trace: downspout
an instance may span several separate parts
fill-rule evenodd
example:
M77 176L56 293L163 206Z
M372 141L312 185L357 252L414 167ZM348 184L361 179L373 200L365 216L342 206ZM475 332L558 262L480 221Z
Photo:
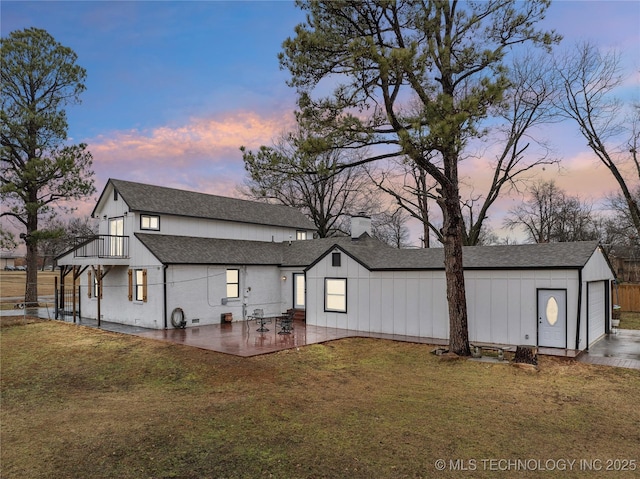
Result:
M581 325L581 314L582 292L582 267L578 271L578 290L577 313L577 321L576 336L575 349L579 350L580 329ZM587 337L587 351L588 349L588 336ZM586 334L588 335L588 330Z
M167 271L168 265L164 263L163 268L163 307L164 329L168 329L167 308Z

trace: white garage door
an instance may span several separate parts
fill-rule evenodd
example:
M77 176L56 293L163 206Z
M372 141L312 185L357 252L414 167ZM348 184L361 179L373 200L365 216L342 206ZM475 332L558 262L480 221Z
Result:
M590 346L603 335L605 334L605 281L588 283L588 322L589 330L588 337Z

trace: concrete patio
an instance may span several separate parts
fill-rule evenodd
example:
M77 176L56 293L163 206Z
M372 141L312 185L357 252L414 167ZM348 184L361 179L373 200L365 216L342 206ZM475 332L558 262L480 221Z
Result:
M443 346L449 342L439 339L377 333L367 333L335 328L328 328L310 325L296 320L291 334L278 334L278 329L275 324L269 325L269 331L258 332L259 325L252 321L236 321L238 322L181 329L153 330L126 326L103 322L102 329L128 333L151 339L161 340L244 357L254 356L350 337L365 337ZM579 354L575 351L540 347L539 354L575 359L581 362L595 364L635 369L640 369L640 331L620 330L615 334L606 335L587 352Z
M250 357L350 337L365 337L443 346L447 344L447 340L377 333L366 333L343 329L314 326L301 321L295 321L290 334L279 334L279 329L275 323L267 325L268 331L261 332L256 330L260 327L255 321L241 321L181 329L156 330L102 321L99 329L174 343L244 357ZM539 354L571 358L584 363L620 367L640 370L640 330L622 330L606 335L586 352L581 353L571 350L547 348L540 348ZM78 317L76 324L83 326L97 328L97 320ZM33 311L26 314L51 319L50 311L42 310L37 312ZM3 315L22 316L25 311L3 311ZM68 316L66 322L73 321Z
M183 329L155 330L101 321L100 329L152 339L172 342L178 344L244 357L250 357L350 337L365 337L437 345L446 345L447 341L431 338L421 338L410 336L375 333L365 333L349 330L309 325L301 321L294 321L291 334L283 334L275 323L267 324L268 331L259 332L260 325L253 321L237 321L230 323L208 325ZM82 318L75 323L79 325L97 328L97 320ZM71 322L68 317L65 322Z

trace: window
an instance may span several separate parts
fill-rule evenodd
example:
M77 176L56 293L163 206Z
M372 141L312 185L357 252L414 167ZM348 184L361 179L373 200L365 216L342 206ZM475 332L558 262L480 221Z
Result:
M88 271L87 275L88 275L87 287L88 291L88 298L102 298L102 285L98 277L102 274L99 267L97 271L95 269Z
M98 298L98 297L102 297L100 290L100 284L98 276L98 273L96 273L93 278L93 285L92 283L93 289L93 297Z
M228 269L226 272L226 298L239 298L239 269Z
M136 269L134 270L129 270L129 301L138 301L147 302L147 269Z
M94 277L94 282L92 282L92 272L88 270L87 277L87 283L88 297L91 298L93 294L94 298L95 297L97 292L97 282Z
M558 320L559 310L558 304L555 298L552 296L548 299L546 307L545 316L547 322L550 326L554 326Z
M337 267L341 266L341 254L336 252L337 253L332 253L332 265L333 267Z
M146 301L146 270L135 270L135 301Z
M347 312L346 298L347 278L325 278L325 311L338 312Z
M306 240L307 238L307 232L305 231L297 231L296 234L296 240Z
M122 257L124 254L124 217L109 218L109 233L110 237L109 246L109 251L107 256L116 257Z
M305 308L305 275L302 273L293 273L294 293L294 308L298 308L301 309Z
M160 217L153 215L140 215L140 230L149 230L160 231Z

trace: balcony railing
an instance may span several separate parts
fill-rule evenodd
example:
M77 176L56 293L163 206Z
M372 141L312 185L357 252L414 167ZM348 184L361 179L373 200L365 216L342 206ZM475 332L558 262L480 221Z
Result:
M89 237L77 237L75 243L74 256L84 258L129 258L129 236L103 235L97 235Z

